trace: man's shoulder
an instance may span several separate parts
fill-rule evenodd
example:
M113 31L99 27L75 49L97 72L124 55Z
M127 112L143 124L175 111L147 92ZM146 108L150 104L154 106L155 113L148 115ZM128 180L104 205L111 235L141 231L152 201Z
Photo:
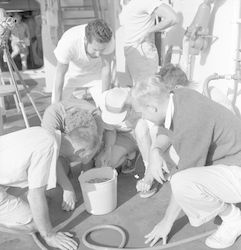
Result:
M66 31L64 33L62 37L68 37L70 39L74 37L80 37L80 35L85 34L85 30L86 24L82 25L79 25L72 27Z
M60 102L58 102L51 105L45 110L43 118L41 125L44 128L50 131L61 130L59 131L64 132L64 122L65 110L64 105Z

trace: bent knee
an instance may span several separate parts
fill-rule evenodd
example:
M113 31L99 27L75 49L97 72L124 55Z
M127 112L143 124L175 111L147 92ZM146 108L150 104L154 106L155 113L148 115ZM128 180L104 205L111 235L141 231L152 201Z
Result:
M188 188L190 188L190 186L186 184L189 182L187 178L186 173L187 170L183 170L183 171L178 172L174 174L171 178L170 185L171 183L171 188L174 195L174 196L179 195L184 192Z

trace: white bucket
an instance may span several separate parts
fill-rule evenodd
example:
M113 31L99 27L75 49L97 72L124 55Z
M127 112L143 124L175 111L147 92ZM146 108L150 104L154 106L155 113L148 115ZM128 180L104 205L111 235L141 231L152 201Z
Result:
M100 168L94 168L87 171L78 177L80 183L86 211L94 215L101 215L106 214L112 212L116 208L117 204L117 171L109 167L104 167ZM106 178L111 179L106 181L98 183L87 183L91 180L97 178Z

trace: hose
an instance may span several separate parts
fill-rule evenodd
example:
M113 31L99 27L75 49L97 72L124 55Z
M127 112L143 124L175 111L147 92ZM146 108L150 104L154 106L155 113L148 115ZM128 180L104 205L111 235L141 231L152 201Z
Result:
M216 231L216 229L197 235L189 238L171 243L164 245L151 247L143 248L124 248L124 247L126 244L126 235L124 231L118 227L117 226L109 225L100 225L102 226L97 226L93 227L85 232L82 237L82 240L85 246L89 247L90 249L99 250L115 250L119 248L123 248L126 250L134 250L132 249L139 250L150 250L150 249L154 250L165 249L177 246L194 241L204 237L206 237L212 234ZM98 230L100 229L112 229L120 233L122 237L122 241L119 247L111 247L99 246L89 243L86 238L87 238L88 235L94 231Z
M31 233L30 235L32 236L35 242L41 250L48 250L42 243L38 238L36 234L37 233Z

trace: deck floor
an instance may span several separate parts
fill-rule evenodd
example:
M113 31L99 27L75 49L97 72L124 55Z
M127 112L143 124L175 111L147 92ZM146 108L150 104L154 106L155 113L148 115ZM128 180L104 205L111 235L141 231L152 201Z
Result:
M126 248L146 248L144 236L151 231L156 224L162 219L169 201L170 193L170 187L169 183L165 183L160 189L158 193L149 199L142 199L136 191L135 186L137 180L135 174L142 178L144 173L144 166L140 157L135 173L127 175L119 174L117 179L118 185L118 191L117 198L118 202L117 207L113 212L105 215L92 215L86 212L78 179L80 171L80 164L72 168L73 173L71 180L77 194L78 201L76 208L73 212L65 212L61 210L62 194L60 187L51 190L48 200L51 220L54 228L73 232L75 238L79 243L79 249L84 250L90 249L82 243L82 236L86 231L95 226L108 224L118 226L123 229L127 236L127 241ZM175 223L169 236L169 243L175 242L213 230L220 224L220 219L216 218L212 221L200 227L195 228L190 225L186 216L182 213ZM30 250L40 250L30 235L16 235L0 232L0 250L15 250L19 249ZM42 94L44 86L44 78L37 78L32 80L26 80L26 84L30 86L31 91L31 95L37 107L38 110L42 115L47 106L50 105L50 96ZM119 233L107 229L95 231L88 238L89 241L98 245L113 247L118 246L122 240ZM25 128L24 122L20 112L18 113L12 100L10 107L6 114L6 122L4 125L4 130L5 134ZM180 244L169 249L182 250L191 250L195 249L202 250L210 249L205 244L205 237L185 244ZM39 126L40 122L28 98L24 94L23 99L30 126ZM233 250L241 249L241 239L238 239L236 243L228 249ZM162 241L159 241L155 246L162 246ZM51 248L45 245L47 249Z

